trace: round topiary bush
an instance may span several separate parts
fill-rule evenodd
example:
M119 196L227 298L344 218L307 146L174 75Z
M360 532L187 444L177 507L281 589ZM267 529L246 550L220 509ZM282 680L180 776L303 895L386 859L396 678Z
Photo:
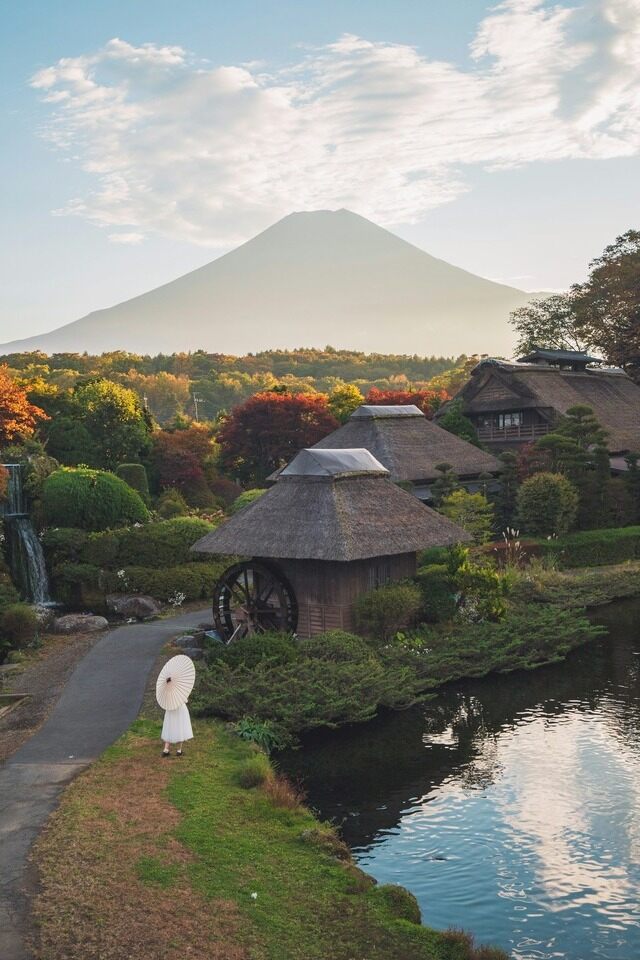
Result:
M554 535L560 536L566 534L575 523L579 504L579 496L574 486L564 475L546 472L542 472L533 475L523 482L517 494L517 509L518 523L525 532L531 535L549 536Z
M121 479L111 473L84 467L76 468L63 467L53 472L43 483L43 509L46 524L50 526L75 527L91 531L104 530L137 522L144 523L149 519L149 513L139 494Z
M149 487L146 469L143 464L137 463L121 463L116 469L116 475L126 482L128 485L138 492L145 503L147 503L149 498Z
M414 583L402 583L398 582L385 584L359 597L355 606L357 627L370 639L377 642L386 642L401 628L411 625L421 609L422 595L420 588Z

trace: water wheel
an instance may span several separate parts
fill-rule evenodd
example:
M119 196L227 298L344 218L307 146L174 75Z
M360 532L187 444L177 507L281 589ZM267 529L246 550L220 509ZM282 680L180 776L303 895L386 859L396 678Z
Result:
M216 629L226 644L249 634L270 631L295 632L297 624L297 605L293 589L281 572L274 567L262 562L246 561L228 568L215 585L213 599L213 615Z

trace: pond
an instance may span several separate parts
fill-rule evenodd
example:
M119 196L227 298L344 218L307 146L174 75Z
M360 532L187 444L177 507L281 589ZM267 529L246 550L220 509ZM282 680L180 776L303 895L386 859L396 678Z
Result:
M403 884L417 896L425 923L438 928L465 927L481 942L499 944L519 960L637 960L640 956L640 601L625 601L600 610L594 619L610 628L609 636L574 653L565 663L536 671L455 684L425 706L379 718L370 724L307 740L303 749L281 757L280 766L303 782L311 805L324 818L338 823L360 866L381 882Z

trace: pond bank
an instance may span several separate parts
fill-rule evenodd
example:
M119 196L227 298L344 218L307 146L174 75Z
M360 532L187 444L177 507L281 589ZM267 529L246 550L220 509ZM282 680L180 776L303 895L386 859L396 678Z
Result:
M608 628L608 635L573 652L567 662L537 670L446 685L431 702L401 713L386 712L364 728L350 727L305 738L304 748L279 757L282 768L301 780L318 815L337 822L359 865L383 883L403 883L418 897L425 922L444 929L460 915L479 940L489 937L523 960L605 958L623 960L640 956L640 911L637 897L640 869L634 845L637 785L640 774L638 681L640 600L630 600L598 608L593 615Z
M43 889L34 906L39 933L35 956L47 960L126 960L182 960L186 953L195 960L348 960L358 956L383 960L465 960L507 957L501 952L476 954L460 933L441 933L416 924L414 898L397 888L378 886L352 863L346 847L281 785L270 795L260 786L248 790L238 786L238 771L256 751L214 721L199 721L195 728L196 736L182 760L159 758L159 723L142 719L90 769L70 786L34 850ZM58 869L62 858L67 869Z

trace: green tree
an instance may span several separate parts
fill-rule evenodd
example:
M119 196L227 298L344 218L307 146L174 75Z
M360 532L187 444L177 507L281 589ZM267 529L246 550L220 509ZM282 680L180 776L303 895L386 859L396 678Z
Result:
M607 432L598 421L592 408L587 405L579 404L568 408L565 414L559 420L555 427L555 433L573 440L584 450L597 445L606 445Z
M578 493L573 485L564 475L545 472L532 475L522 483L517 496L517 519L523 530L529 534L547 536L556 535L560 536L568 532L574 525L578 511L579 501Z
M352 384L337 385L330 393L328 400L328 408L335 418L342 423L346 422L351 414L361 405L364 403L364 396L356 386Z
M585 284L575 286L572 291L578 305L581 335L610 362L621 367L638 382L640 378L640 231L629 230L603 251L602 255L590 264L590 275Z
M494 507L482 493L470 493L463 489L459 489L454 491L442 500L439 511L472 535L475 543L480 544L488 542L491 538L494 524Z
M500 488L495 499L496 525L499 533L513 526L515 521L517 492L519 485L517 466L517 456L508 450L498 456L503 466L500 476Z
M451 433L479 447L479 442L477 432L471 420L464 415L462 411L462 402L459 398L448 402L445 412L439 417L437 422L439 426Z
M136 393L108 380L100 379L87 382L76 390L76 399L83 418L83 422L91 437L92 443L90 465L113 469L121 462L135 461L151 448L150 425Z
M587 351L593 347L588 333L582 326L580 312L580 303L576 291L567 292L544 298L534 299L524 306L513 311L510 316L510 321L518 336L516 347L517 355L530 353L536 347L542 348L581 351Z
M431 489L434 505L437 506L458 487L458 478L453 469L452 465L446 462L435 464L435 468L438 472L438 476L431 486Z

